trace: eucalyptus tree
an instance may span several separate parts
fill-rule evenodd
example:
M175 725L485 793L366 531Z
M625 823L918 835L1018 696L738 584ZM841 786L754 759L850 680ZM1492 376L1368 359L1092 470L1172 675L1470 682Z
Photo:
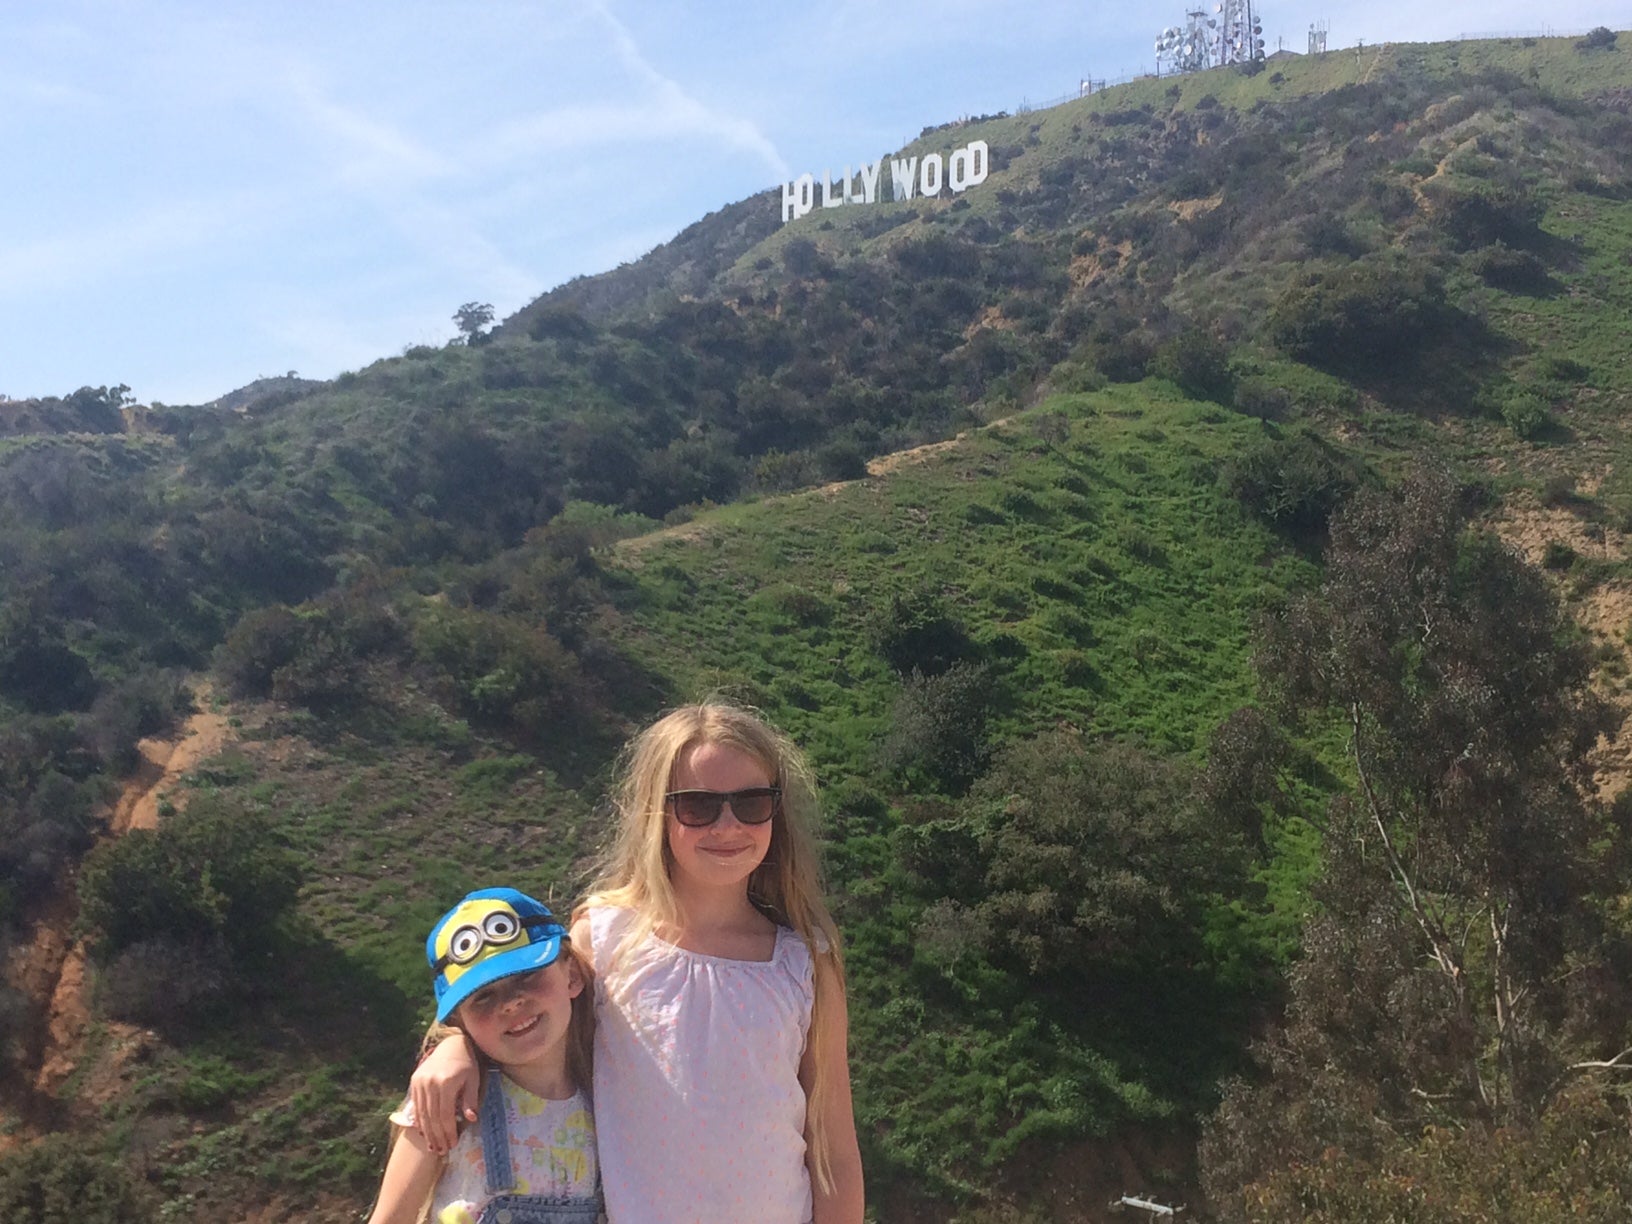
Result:
M1326 1151L1364 1164L1415 1142L1425 1126L1524 1128L1541 1116L1576 1071L1618 1061L1602 1057L1627 1018L1615 994L1591 988L1624 950L1599 901L1622 887L1614 881L1623 804L1605 810L1592 788L1593 747L1614 727L1611 711L1590 686L1591 654L1544 577L1493 535L1469 529L1469 496L1443 474L1418 473L1391 492L1364 490L1333 520L1325 582L1266 621L1256 663L1272 705L1285 721L1340 731L1351 783L1325 813L1323 864L1282 1031L1259 1048L1267 1077L1231 1089L1203 1147L1215 1198L1300 1159L1317 1165Z

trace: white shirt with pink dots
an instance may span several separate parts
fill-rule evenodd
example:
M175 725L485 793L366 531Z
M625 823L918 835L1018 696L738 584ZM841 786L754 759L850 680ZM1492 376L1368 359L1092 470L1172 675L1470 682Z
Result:
M606 1213L612 1224L808 1224L812 1216L811 1190L805 1162L806 1096L797 1076L815 1000L810 950L793 931L780 927L770 961L735 961L683 950L650 934L629 949L620 948L635 918L631 911L600 907L588 911L596 977L597 1022L593 1095Z

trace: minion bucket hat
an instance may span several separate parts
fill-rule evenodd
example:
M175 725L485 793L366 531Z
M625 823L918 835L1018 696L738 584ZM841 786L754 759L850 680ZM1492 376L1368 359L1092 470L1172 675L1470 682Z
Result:
M545 967L557 959L568 932L543 903L512 888L489 888L469 893L435 925L426 941L426 957L433 973L438 1022L443 1022L472 994L498 979Z

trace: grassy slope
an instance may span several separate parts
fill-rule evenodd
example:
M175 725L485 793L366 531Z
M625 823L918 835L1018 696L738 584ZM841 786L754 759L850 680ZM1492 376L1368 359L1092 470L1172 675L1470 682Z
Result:
M1192 755L1226 712L1250 699L1246 644L1255 611L1312 571L1222 496L1215 483L1216 464L1262 432L1259 422L1175 397L1159 384L1054 400L1038 411L1067 411L1072 433L1057 446L1039 440L1025 415L907 461L885 477L722 511L687 531L626 543L622 560L637 570L648 601L630 620L652 666L681 667L678 689L697 695L719 687L764 704L813 754L828 786L879 785L876 757L899 685L866 644L865 624L887 591L928 583L942 590L975 636L997 657L1008 704L1000 732L1010 738L1064 724ZM1104 1133L1134 1118L1183 1117L1199 1105L1219 1065L1221 1032L1186 1032L1194 1058L1163 1053L1123 1015L1070 1015L1070 1001L980 998L976 983L962 983L969 996L926 1015L925 969L914 956L915 906L891 887L887 840L900 815L849 819L840 807L833 858L842 918L855 945L855 1068L859 1108L875 1159L922 1178L985 1181L1027 1136ZM1308 844L1289 829L1265 906L1220 913L1218 938L1247 959L1291 940ZM1148 1025L1166 1041L1184 1024ZM789 593L814 593L818 606Z
M904 459L888 476L712 512L680 530L625 542L614 560L634 584L622 638L684 698L719 689L761 703L812 752L830 796L830 860L841 918L852 944L857 1101L875 1179L949 1191L989 1186L1027 1140L1111 1133L1134 1120L1183 1125L1236 1045L1214 1016L1154 1024L1107 1002L982 997L981 983L952 981L918 963L913 947L918 907L893 874L889 841L899 810L845 811L858 794L894 794L875 759L899 685L868 645L867 622L887 590L928 582L945 592L974 637L997 659L1006 698L999 734L1014 737L1064 723L1193 755L1211 726L1249 696L1245 649L1254 610L1312 571L1221 494L1215 465L1262 432L1259 422L1146 385L1054 400L1037 410L1067 414L1070 437L1045 444L1033 432L1034 413ZM560 896L591 843L597 779L576 791L408 694L395 714L348 732L265 707L244 708L245 740L195 781L266 809L311 867L301 917L330 944L315 945L296 988L253 1023L169 1050L116 1107L124 1126L161 1128L201 1100L228 1111L218 1134L182 1137L163 1150L168 1193L212 1197L245 1171L258 1188L320 1211L319 1188L361 1201L371 1182L380 1108L396 1089L423 1008L417 932L465 885L505 877ZM1212 936L1218 956L1256 963L1291 945L1309 846L1297 825L1280 833L1285 860L1267 873L1264 903L1219 907ZM362 996L362 1015L336 1016L336 1001Z
M1045 444L1026 414L867 481L712 511L680 531L625 544L616 557L636 590L622 617L621 641L684 697L718 688L763 704L811 750L834 799L833 862L842 917L854 945L858 1105L875 1171L943 1189L993 1183L997 1164L1034 1138L1107 1132L1132 1119L1182 1118L1205 1101L1205 1080L1227 1062L1234 1042L1214 1031L1189 1062L1156 1059L1143 1018L980 996L980 983L939 980L914 955L914 902L892 890L889 839L899 807L843 809L856 794L896 797L874 764L897 684L864 640L867 618L887 590L927 582L939 587L999 664L1007 699L998 730L1009 737L1064 723L1194 756L1208 728L1250 694L1245 658L1252 612L1312 571L1219 494L1215 465L1262 430L1257 422L1144 385L1048 402L1072 420L1069 440ZM264 709L241 711L253 734L235 757L201 772L197 781L267 807L312 867L302 914L323 936L279 1003L246 1027L170 1045L119 1073L123 1087L102 1110L120 1143L139 1145L180 1219L198 1201L280 1193L311 1217L341 1218L369 1193L381 1105L394 1093L421 1010L422 980L414 938L451 894L489 872L543 887L565 875L591 844L596 781L577 791L407 694L395 714L357 735ZM1618 514L1628 497L1622 423L1632 382L1628 334L1632 202L1571 190L1553 199L1543 229L1572 248L1554 295L1522 297L1463 287L1522 347L1515 371L1551 352L1585 363L1587 382L1560 394L1562 430L1529 445L1489 421L1402 419L1363 397L1334 424L1385 469L1426 448L1496 475L1499 490L1521 494L1550 474L1609 473L1597 511ZM1227 106L1335 88L1375 71L1371 51L1285 65L1282 82L1212 73L1173 83L1140 82L1063 108L927 136L922 151L980 136L1025 147L1006 174L1032 176L1089 110L1164 103L1176 83L1184 107L1211 93ZM1560 92L1586 92L1624 81L1624 58L1582 56L1560 40L1383 49L1381 66L1415 56L1432 71L1525 68ZM1285 952L1295 927L1310 849L1304 828L1281 830L1263 904L1219 907L1211 937L1226 956ZM738 262L738 275L797 232L862 250L899 239L849 233L872 210L846 209L780 231ZM371 430L371 409L360 404L351 428ZM973 192L970 209L995 206L992 193ZM361 999L365 1015L323 1001Z

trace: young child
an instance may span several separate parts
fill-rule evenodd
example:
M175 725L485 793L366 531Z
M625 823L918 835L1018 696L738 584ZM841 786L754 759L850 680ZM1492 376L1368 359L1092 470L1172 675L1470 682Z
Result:
M472 891L436 924L425 944L437 1002L437 1027L450 1023L473 1044L485 1073L470 1098L480 1105L470 1118L481 1125L463 1131L446 1159L430 1150L415 1125L412 1104L391 1116L397 1129L370 1224L593 1224L601 1218L594 1122L586 1096L595 1017L585 988L592 974L549 909L534 899L509 887Z
M838 934L822 900L812 823L816 803L812 773L796 747L755 715L729 705L712 703L675 710L648 728L627 748L616 798L617 830L599 879L574 917L572 939L596 966L594 1092L606 1209L613 1224L861 1224L864 1198L847 1060L847 1009ZM468 1101L475 1085L473 1057L463 1041L440 1045L414 1075L412 1098L432 1143L447 1143L461 1100Z

